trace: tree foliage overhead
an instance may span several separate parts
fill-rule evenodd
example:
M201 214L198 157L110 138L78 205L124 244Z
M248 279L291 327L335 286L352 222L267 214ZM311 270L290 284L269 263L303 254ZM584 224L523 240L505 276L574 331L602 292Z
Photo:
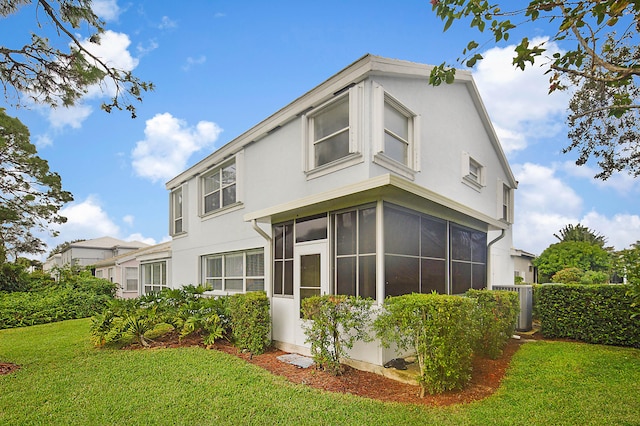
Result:
M62 50L43 35L32 33L30 42L22 46L0 46L0 80L3 86L6 99L17 106L26 105L25 96L37 103L49 105L53 107L73 105L88 92L89 88L99 84L104 93L109 86L113 89L112 99L102 104L102 109L110 113L114 108L129 111L135 118L135 107L132 101L141 101L143 92L153 90L152 83L142 81L129 71L113 67L91 52L90 45L100 43L100 37L105 29L105 24L92 10L90 0L0 0L0 15L6 18L32 3L36 4L36 19L39 28L52 27L66 45ZM78 29L85 26L90 33L89 43L82 43L77 34Z
M537 44L524 37L517 42L514 50L513 65L523 70L528 66L542 62L548 68L550 92L571 88L573 92L568 120L570 143L563 152L577 151L579 155L576 164L583 165L592 157L597 161L601 171L594 177L605 180L617 171L625 171L634 176L640 176L640 88L640 0L532 0L525 2L474 0L431 0L432 8L436 15L445 22L444 31L448 30L455 21L467 21L471 27L489 35L489 43L507 42L515 30L526 30L528 23L533 31L540 22L548 22L554 29L549 41L570 47L566 51L549 55L544 42ZM471 40L463 51L459 63L471 68L484 57L478 52L487 45ZM434 85L454 82L455 70L451 65L444 63L433 69L429 82Z
M63 204L73 200L72 194L62 189L61 178L57 173L50 171L48 163L37 155L36 147L30 143L28 129L16 118L7 116L4 109L0 108L0 256L0 263L8 257L17 258L19 253L39 253L44 251L43 242L33 233L48 230L49 223L63 223L67 220L58 213Z
M606 237L580 224L575 225L569 224L559 231L559 234L553 234L560 242L575 241L579 241L586 242L597 245L603 248L606 242Z
M581 241L567 241L553 244L543 251L533 262L538 269L539 282L543 283L550 282L552 277L558 272L566 268L578 268L583 271L609 272L611 267L611 254L599 245Z

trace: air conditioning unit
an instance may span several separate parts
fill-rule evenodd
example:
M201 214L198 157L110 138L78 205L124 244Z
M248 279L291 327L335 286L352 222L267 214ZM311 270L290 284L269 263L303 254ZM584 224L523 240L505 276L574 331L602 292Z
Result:
M533 293L532 285L493 285L492 290L514 291L519 294L520 311L516 327L517 331L528 331L532 329L532 315Z

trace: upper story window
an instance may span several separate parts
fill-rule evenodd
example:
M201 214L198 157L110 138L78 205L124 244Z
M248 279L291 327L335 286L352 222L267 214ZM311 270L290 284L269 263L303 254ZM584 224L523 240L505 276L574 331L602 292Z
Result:
M384 87L374 82L373 94L374 98L373 107L373 119L374 162L409 179L413 179L416 171L419 171L419 144L418 140L419 128L419 117L396 99L384 91Z
M305 145L305 152L304 169L309 178L317 177L343 167L349 166L363 160L360 153L358 134L358 119L360 112L359 101L362 97L362 84L347 88L327 102L314 109L305 115L303 119L303 129Z
M313 137L312 138L314 166L315 168L334 161L346 156L349 154L349 96L344 96L333 102L310 117L310 126L312 130Z
M179 234L185 232L184 224L183 219L183 188L179 187L171 192L171 231L171 235Z
M236 203L236 162L234 161L224 165L206 174L202 178L202 213L205 214L211 213Z
M462 181L473 188L479 191L485 186L485 169L483 165L464 151L462 157Z
M501 219L509 223L513 223L513 192L511 188L503 182L499 181L498 191L502 189L501 194L499 191L500 201L500 219Z

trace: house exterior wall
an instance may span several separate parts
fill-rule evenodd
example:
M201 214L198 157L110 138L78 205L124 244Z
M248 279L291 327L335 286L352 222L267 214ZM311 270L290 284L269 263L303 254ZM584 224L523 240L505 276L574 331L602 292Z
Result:
M258 137L243 144L232 142L167 184L170 191L182 186L183 232L173 235L171 280L174 286L203 283L201 256L258 249L264 250L264 289L272 301L273 337L283 348L306 352L299 311L300 289L296 289L291 297L272 295L273 267L272 225L321 213L326 214L366 204L376 206L377 264L376 284L378 303L382 303L384 297L383 234L383 208L390 204L486 233L489 257L486 263L488 285L513 283L513 262L510 255L512 235L509 220L503 221L503 185L515 190L516 184L472 82L465 76L456 84L435 88L427 84L427 74L372 72L349 82L342 71L331 80L298 100L300 112L279 119L277 128L257 132ZM350 154L341 165L308 170L307 109L320 107L344 89L349 91L351 113L355 112L348 132L357 154ZM381 101L390 96L413 114L414 150L408 167L396 167L379 156ZM234 157L236 162L236 195L238 202L207 216L202 216L202 176ZM392 355L374 344L356 346L351 357L363 362L380 365ZM322 253L331 266L331 236L326 240L294 244L296 253ZM482 167L478 184L470 184L464 177L469 173L470 159ZM507 209L514 209L511 200ZM335 291L329 284L327 292Z

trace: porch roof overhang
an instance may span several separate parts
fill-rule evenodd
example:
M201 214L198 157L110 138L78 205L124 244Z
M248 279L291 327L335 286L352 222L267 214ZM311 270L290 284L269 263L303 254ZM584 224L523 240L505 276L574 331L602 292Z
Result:
M348 198L351 204L354 198L360 199L364 202L395 192L403 191L479 221L487 224L489 230L501 230L508 229L510 225L503 221L496 219L474 209L414 183L397 176L389 174L385 174L362 181L281 204L244 215L243 219L248 222L255 221L267 221L283 217L293 212L304 214L306 212L310 213L314 210L325 207L329 210L342 207L338 201Z

